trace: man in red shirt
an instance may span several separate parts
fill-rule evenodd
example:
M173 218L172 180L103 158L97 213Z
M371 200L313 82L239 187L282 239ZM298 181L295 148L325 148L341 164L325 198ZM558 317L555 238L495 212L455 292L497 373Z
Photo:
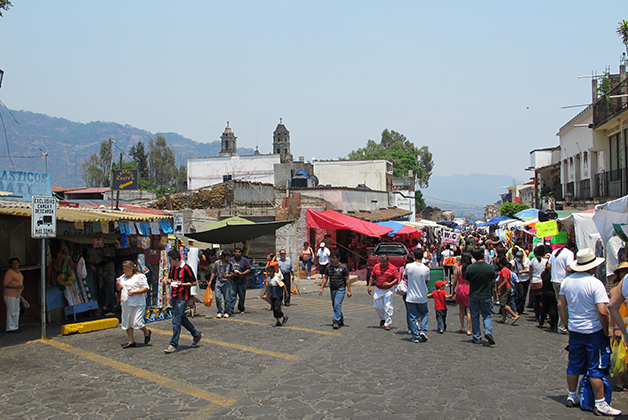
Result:
M181 261L179 250L173 249L168 252L170 266L170 270L167 282L172 288L172 298L171 303L173 310L172 322L173 328L173 335L168 348L163 351L166 353L174 353L177 349L181 328L181 326L185 327L193 336L193 346L196 347L204 335L194 327L185 314L188 301L191 297L190 292L191 286L197 285L197 281L191 267L183 261Z
M374 266L368 284L368 294L373 296L374 302L374 306L380 319L380 326L384 326L387 331L391 330L393 311L393 286L397 284L399 279L399 273L396 267L389 263L388 255L383 254L379 256L379 263ZM372 285L375 282L375 290L373 294Z

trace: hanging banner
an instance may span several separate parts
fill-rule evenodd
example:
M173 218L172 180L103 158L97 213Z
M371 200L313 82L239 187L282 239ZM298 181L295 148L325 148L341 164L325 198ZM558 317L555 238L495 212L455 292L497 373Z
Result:
M537 223L535 226L537 232L537 237L542 238L549 237L553 237L559 233L557 222L556 220L552 220L545 222Z
M444 230L441 237L441 242L444 243L458 245L460 240L460 233L455 231Z

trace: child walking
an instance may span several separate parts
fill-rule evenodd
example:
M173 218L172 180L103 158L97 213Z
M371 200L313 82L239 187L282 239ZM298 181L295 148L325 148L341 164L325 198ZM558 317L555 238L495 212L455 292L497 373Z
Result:
M444 289L446 282L442 281L437 281L435 284L436 290L428 295L428 297L433 297L434 301L438 332L440 334L445 333L447 326L446 320L447 314L447 308L446 299L451 298L453 294L448 295Z
M275 267L272 265L266 266L267 280L267 284L269 288L270 301L273 312L273 316L277 319L275 326L282 326L286 324L288 320L288 316L284 315L282 311L282 305L284 293L287 293L286 286L276 273Z

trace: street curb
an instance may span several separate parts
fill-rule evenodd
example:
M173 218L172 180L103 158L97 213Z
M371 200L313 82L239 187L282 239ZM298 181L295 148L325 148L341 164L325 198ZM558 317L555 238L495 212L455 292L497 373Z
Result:
M63 325L61 331L63 335L66 335L76 333L84 333L112 328L116 327L119 322L117 318L106 318L108 319L103 319L78 323L70 324Z

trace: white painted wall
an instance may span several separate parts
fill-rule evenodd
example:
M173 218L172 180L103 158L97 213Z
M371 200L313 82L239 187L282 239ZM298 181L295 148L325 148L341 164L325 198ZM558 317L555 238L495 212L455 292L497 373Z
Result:
M280 163L280 157L277 153L272 155L235 156L227 157L188 158L187 162L188 184L188 189L191 190L218 184L223 182L223 176L227 175L231 175L233 180L244 180L252 182L256 182L274 184L274 165Z
M364 184L373 190L382 191L386 191L387 187L386 183L387 165L392 166L387 160L373 160L371 161L343 161L313 162L314 173L319 180L319 185L329 185L335 187L343 187L354 188L359 184ZM388 175L392 176L392 169Z

